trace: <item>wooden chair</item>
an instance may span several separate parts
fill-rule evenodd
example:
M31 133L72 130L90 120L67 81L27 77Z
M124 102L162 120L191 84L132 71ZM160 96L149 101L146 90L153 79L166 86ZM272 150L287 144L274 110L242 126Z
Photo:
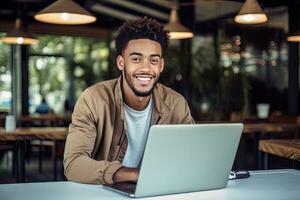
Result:
M276 111L271 113L269 121L272 123L289 124L300 124L300 116L295 116L283 114L280 112ZM298 138L299 133L297 132L299 131L293 131L286 134L285 133L284 138L279 138L282 139L286 139L290 138L290 139L294 138Z
M275 111L276 112L272 112L270 116L269 121L273 123L297 123L298 116L297 118L297 116L293 116L282 114L281 112Z
M52 127L57 125L57 122L56 115L49 113L50 114L38 115L23 115L18 118L18 126L22 127L23 126L42 126L40 127L48 126Z
M267 120L265 119L258 119L257 117L253 116L244 116L240 113L235 112L231 112L229 117L229 121L232 122L250 123L255 123L264 122Z

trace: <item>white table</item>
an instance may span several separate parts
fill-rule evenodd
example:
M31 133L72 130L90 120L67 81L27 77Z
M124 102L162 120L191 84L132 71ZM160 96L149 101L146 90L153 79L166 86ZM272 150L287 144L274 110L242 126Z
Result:
M224 189L182 194L163 196L152 197L148 199L169 200L254 200L300 200L300 171L288 169L290 170L276 170L256 171L252 171L249 179L232 180L228 182L228 186ZM44 183L7 184L0 185L0 199L7 200L114 200L129 199L131 198L104 189L99 185L94 185L82 184L71 182L46 182Z

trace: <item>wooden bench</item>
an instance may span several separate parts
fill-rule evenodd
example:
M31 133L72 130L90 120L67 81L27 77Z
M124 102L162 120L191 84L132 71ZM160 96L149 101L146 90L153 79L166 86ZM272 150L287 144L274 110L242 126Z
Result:
M299 161L300 163L300 139L271 139L267 140L260 140L259 143L259 151L263 152L265 153L264 158L264 169L268 169L268 154L276 155L277 156L286 158L291 159L295 161Z

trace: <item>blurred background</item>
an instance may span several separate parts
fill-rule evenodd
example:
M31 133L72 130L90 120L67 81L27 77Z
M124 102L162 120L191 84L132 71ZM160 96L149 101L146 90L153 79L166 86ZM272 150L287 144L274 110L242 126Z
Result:
M74 105L82 91L97 82L118 77L120 73L115 64L115 56L114 40L119 26L126 20L147 16L167 25L170 21L171 10L177 10L177 22L183 24L194 36L184 39L172 39L165 59L166 66L159 81L185 96L190 106L193 116L198 123L223 122L242 122L250 124L246 132L252 133L243 135L234 167L238 169L259 169L263 161L265 167L282 168L299 168L299 161L277 154L271 161L261 158L259 142L262 139L297 139L299 126L299 42L288 42L287 37L300 31L300 0L269 0L249 1L250 6L257 2L267 17L267 22L256 24L239 24L234 19L246 1L242 0L143 0L97 0L73 1L96 18L97 22L81 25L73 25L46 23L34 19L38 12L57 1L51 0L8 0L0 4L0 79L0 127L3 126L0 154L0 183L15 182L19 164L17 155L19 146L15 145L16 139L8 139L4 128L7 115L13 115L16 123L14 130L27 127L64 128L68 126ZM48 181L53 179L53 171L56 180L65 180L62 169L63 139L35 136L25 131L31 137L23 138L26 181ZM31 45L24 45L20 41L13 44L5 42L4 38L17 28L17 18L22 20L22 29L31 34L38 43ZM68 8L67 4L59 8L63 10ZM300 152L298 140L295 149ZM59 129L65 134L67 129ZM37 132L42 132L40 128Z

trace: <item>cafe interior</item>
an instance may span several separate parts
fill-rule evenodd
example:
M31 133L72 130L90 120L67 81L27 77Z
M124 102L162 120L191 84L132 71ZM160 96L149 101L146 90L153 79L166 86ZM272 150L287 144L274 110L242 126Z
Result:
M166 29L170 31L170 43L165 58L165 67L159 81L181 94L186 98L196 123L226 123L241 122L245 124L233 166L234 170L293 169L300 169L300 141L298 132L300 128L299 70L300 14L300 1L295 0L117 0L7 0L0 3L0 183L64 181L63 160L64 145L76 100L83 91L97 82L116 78L121 74L116 65L115 38L119 27L125 20L131 20L146 16L164 24Z

